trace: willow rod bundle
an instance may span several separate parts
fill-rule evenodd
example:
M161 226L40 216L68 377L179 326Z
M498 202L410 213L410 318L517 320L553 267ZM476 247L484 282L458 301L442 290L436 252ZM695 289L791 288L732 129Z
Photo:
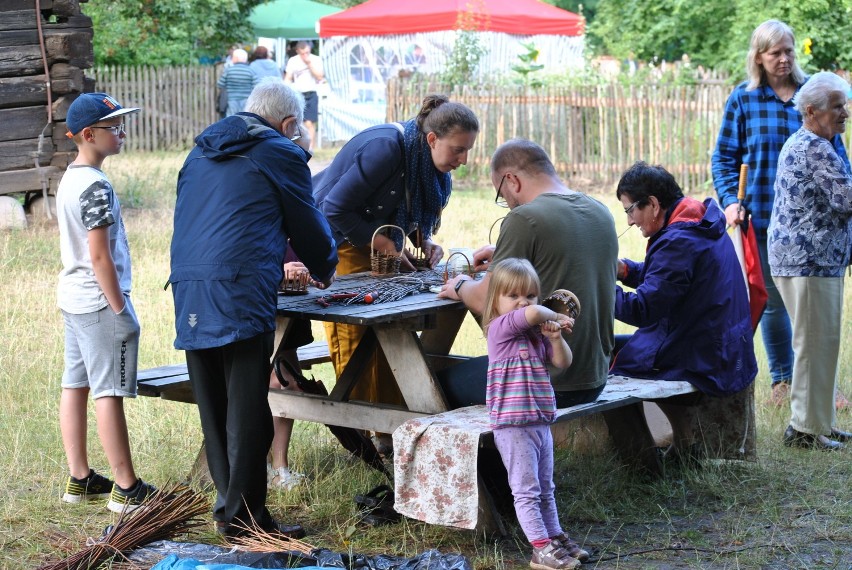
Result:
M250 527L238 525L233 525L247 532L245 534L228 539L229 542L243 550L254 552L277 553L275 552L295 551L308 556L316 547L300 540L289 538L279 533L270 533L263 530L255 525Z
M39 570L82 570L96 567L112 559L127 560L124 553L154 541L169 539L186 533L192 529L206 524L201 516L206 514L209 509L209 504L203 495L181 485L172 485L159 491L131 513L123 510L114 526L108 528L105 535L79 552L55 563L42 566Z

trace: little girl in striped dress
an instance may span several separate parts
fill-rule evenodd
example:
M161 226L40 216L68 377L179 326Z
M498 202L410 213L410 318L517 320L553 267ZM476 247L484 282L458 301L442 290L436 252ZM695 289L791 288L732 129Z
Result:
M518 521L533 549L530 567L542 570L563 570L577 568L589 555L564 533L559 523L554 495L553 470L553 444L550 427L555 411L555 400L547 364L564 369L572 364L572 352L562 336L562 330L571 333L574 319L537 304L540 296L540 280L528 260L510 258L498 262L490 271L490 279L483 318L487 339L489 361L486 399L496 446L507 469Z

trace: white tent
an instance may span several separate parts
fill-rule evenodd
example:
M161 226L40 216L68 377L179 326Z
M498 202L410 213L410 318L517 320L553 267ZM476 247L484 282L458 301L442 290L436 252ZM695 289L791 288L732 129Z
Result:
M462 22L472 23L487 53L480 62L479 73L509 72L511 63L518 62L517 56L528 51L520 44L532 42L541 53L537 62L552 70L583 66L584 20L575 14L535 0L392 0L371 0L356 7L320 19L321 54L330 91L323 101L320 125L323 140L347 140L362 129L386 121L385 85L389 78L412 72L433 73L445 69Z

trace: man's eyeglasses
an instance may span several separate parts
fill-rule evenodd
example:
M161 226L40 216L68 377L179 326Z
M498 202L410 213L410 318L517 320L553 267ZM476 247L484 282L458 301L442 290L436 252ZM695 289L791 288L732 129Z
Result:
M125 127L125 123L121 123L113 126L91 126L91 128L109 130L113 135L118 136L124 133L126 134Z
M634 202L633 202L630 206L624 209L624 213L629 217L632 217L633 211L641 201L642 200L638 200Z
M296 129L296 133L289 139L294 142L300 139L302 135L298 121L294 121L294 125ZM282 119L282 123L287 120L291 118L296 118L292 114Z
M503 198L501 193L502 187L508 173L507 173L502 176L499 186L498 186L496 195L495 200L495 205L505 208L508 207L507 201Z

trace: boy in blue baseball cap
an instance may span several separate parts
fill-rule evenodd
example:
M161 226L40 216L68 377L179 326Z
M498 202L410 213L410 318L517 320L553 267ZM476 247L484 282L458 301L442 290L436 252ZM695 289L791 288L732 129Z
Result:
M132 511L155 492L156 488L138 478L133 467L123 403L125 397L136 397L137 356L140 326L130 299L131 269L128 244L117 196L101 168L106 157L119 153L126 139L124 116L140 109L123 107L106 93L86 93L79 96L68 109L66 120L68 135L78 147L78 156L63 175L56 196L62 266L57 292L58 302L65 322L65 362L59 411L61 432L70 473L67 479L62 500L71 504L109 496L108 508L115 512ZM87 425L87 403L90 395L94 402L99 437L111 469L114 481L96 472L89 466L86 443Z

